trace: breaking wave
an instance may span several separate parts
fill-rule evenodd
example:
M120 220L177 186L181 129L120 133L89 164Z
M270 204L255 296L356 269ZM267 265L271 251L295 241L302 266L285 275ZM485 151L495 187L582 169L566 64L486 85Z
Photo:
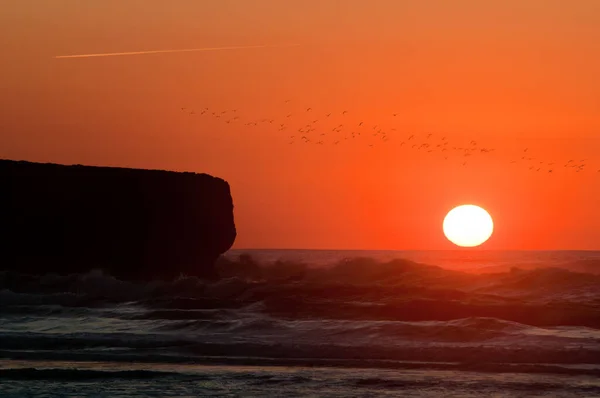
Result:
M218 265L222 280L213 283L184 276L172 281L137 282L123 281L97 271L84 274L36 276L5 272L0 274L0 358L27 359L183 362L190 361L223 361L233 363L319 364L389 366L389 361L447 362L478 365L480 369L497 369L492 364L510 363L522 365L521 370L526 371L525 364L600 364L600 276L559 268L511 269L505 272L479 273L462 272L400 259L381 261L371 258L345 259L325 267L281 259L264 265L246 254L236 258L222 258ZM66 372L55 377L71 377Z

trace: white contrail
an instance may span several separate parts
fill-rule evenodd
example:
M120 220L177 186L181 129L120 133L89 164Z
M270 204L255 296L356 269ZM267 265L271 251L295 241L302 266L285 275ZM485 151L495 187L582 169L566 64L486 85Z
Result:
M215 51L259 48L276 47L288 47L299 46L299 44L291 44L287 45L264 45L244 46L214 47L190 49L155 50L145 51L126 52L106 53L87 54L71 55L65 55L55 56L54 59L75 58L102 57L114 56L137 55L165 53L188 52Z

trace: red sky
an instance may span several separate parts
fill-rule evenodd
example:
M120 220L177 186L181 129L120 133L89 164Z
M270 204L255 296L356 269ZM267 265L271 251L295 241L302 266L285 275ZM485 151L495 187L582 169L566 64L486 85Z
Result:
M397 0L239 0L201 1L123 0L54 1L6 0L0 4L0 157L35 161L165 169L205 172L225 178L232 186L238 232L237 248L446 249L454 247L442 236L442 218L453 206L471 202L485 207L495 220L495 233L482 249L600 249L600 73L600 1L524 0L401 1ZM54 59L61 55L252 45L299 44L293 47L72 59ZM442 135L452 147L476 146L496 149L464 158L456 151L439 152ZM432 152L410 148L412 142L425 143L429 132ZM580 173L565 165L570 158L587 165ZM297 129L318 118L313 132L300 134ZM235 107L239 119L226 123ZM312 143L304 143L297 137L309 134ZM230 110L219 119L209 113ZM194 116L181 111L182 106L197 112ZM381 129L389 139L371 134ZM402 145L412 133L416 140ZM523 156L534 158L511 164ZM331 129L343 123L339 133ZM209 114L198 115L207 106ZM258 120L258 126L243 125Z

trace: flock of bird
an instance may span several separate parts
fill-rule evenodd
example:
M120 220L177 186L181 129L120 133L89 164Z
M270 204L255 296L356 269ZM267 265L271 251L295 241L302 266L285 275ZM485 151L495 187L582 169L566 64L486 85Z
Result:
M462 166L467 166L471 157L477 155L488 155L494 153L497 149L481 146L477 140L472 140L459 146L452 143L445 135L430 133L423 134L399 132L397 128L385 128L380 125L369 125L365 122L348 117L348 111L344 110L336 113L331 112L319 114L310 106L294 112L289 112L278 118L268 118L254 119L242 117L238 109L214 110L207 107L197 110L184 107L180 107L181 112L193 116L209 117L227 124L237 124L250 128L262 126L274 128L285 136L289 144L339 145L347 141L368 138L372 139L366 144L370 147L389 141L391 137L398 139L400 146L427 153L438 153L442 155L444 160L454 159L458 158ZM562 162L541 160L530 155L530 148L524 148L521 153L510 161L511 164L523 164L531 171L552 174L561 169L578 173L590 169L587 159L569 159ZM392 113L390 117L395 118L400 114ZM292 100L285 100L284 104L289 104ZM344 123L338 123L341 117ZM600 168L596 171L600 176Z

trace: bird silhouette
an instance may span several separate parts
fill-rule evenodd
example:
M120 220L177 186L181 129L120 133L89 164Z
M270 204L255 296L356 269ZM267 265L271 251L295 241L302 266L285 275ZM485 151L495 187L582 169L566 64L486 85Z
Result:
M319 130L315 136L324 137L339 133L340 137L328 139L326 143L337 145L348 139L354 139L360 142L361 133L353 131L346 131L347 127L341 124L335 127L326 125L324 129L316 129L316 123L325 123L325 120L313 119L303 127L291 125L298 115L295 115L289 110L281 115L268 115L272 117L254 121L244 120L245 119L238 108L221 110L205 107L196 110L192 108L182 106L178 108L187 115L212 115L217 121L223 121L229 125L234 125L235 120L241 120L243 126L251 127L260 125L267 126L272 125L280 131L291 128L305 134L301 142L318 144L322 141L317 140L311 141L308 136ZM396 131L401 132L403 137L400 141L400 146L414 149L429 153L440 152L445 152L442 157L446 160L451 160L452 154L456 154L465 160L469 157L486 156L492 152L499 152L494 148L486 147L473 139L467 140L468 144L461 146L453 144L452 138L435 131L428 132L424 134L403 132L395 127L382 126L375 124L370 135L379 139L383 142L388 142ZM542 171L552 174L557 174L557 167L563 167L559 170L572 171L584 175L590 171L597 175L600 171L596 165L588 164L589 160L585 158L578 159L574 157L563 162L555 159L545 159L528 156L535 148L527 147L516 148L523 155L513 159L506 159L506 163L524 165L528 170L538 172ZM369 121L362 120L352 125L360 127L359 131L365 131L361 128ZM289 144L294 143L298 136L290 136ZM306 112L316 112L312 107L305 107ZM400 116L400 112L390 112L391 116L396 117ZM343 115L349 114L348 109L339 112ZM335 113L330 112L323 115L329 118ZM297 121L299 125L303 125L301 117ZM377 146L372 143L366 142L369 147ZM459 164L468 165L465 161ZM286 124L280 122L290 121ZM289 99L284 103L290 103ZM412 139L414 144L410 146ZM332 128L330 133L328 128Z

